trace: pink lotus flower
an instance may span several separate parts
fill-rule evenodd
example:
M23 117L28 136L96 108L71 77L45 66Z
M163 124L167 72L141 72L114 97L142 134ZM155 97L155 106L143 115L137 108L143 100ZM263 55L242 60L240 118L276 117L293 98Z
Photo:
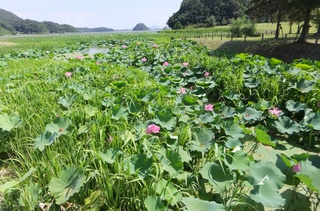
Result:
M320 107L320 100L317 104L317 107Z
M187 68L189 64L187 62L183 62L185 63L182 63L183 67Z
M163 65L165 67L169 66L169 63L168 62L164 62Z
M109 136L109 142L112 142L113 140L113 138L110 134Z
M209 72L205 72L204 75L205 77L209 77L210 73Z
M157 46L157 44L154 44L153 47L156 48Z
M127 48L127 45L122 45L122 48L125 49Z
M147 60L144 56L141 60L142 62L146 62Z
M206 106L205 104L204 110L207 111L213 111L213 105L211 104L207 104Z
M147 130L147 134L159 133L160 129L160 127L156 126L158 125L152 124L148 126Z
M182 87L180 89L180 93L182 94L186 94L186 88Z
M67 72L66 71L65 76L70 78L72 76L72 72Z
M96 64L99 65L100 65L100 62L97 61Z
M294 172L300 172L301 168L300 163L299 163L295 165L294 165L292 169Z
M279 117L281 112L283 111L281 110L276 107L274 107L274 108L269 110L269 112L271 115L275 115L275 116Z
M77 59L82 60L83 58L84 57L80 55L76 57Z
M190 86L190 91L194 90L196 88L194 86Z

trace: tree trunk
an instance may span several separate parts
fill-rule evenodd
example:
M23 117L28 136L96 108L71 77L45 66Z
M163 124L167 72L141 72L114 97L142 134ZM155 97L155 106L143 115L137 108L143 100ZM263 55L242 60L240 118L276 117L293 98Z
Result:
M297 39L297 43L301 43L305 42L307 34L309 30L309 26L310 20L311 9L310 4L305 11L304 17L304 21L302 31L300 36L298 40Z
M293 22L291 21L290 20L290 25L289 32L287 33L291 34L292 32L292 26Z
M279 38L281 23L280 25L281 20L281 16L282 16L281 12L279 9L277 20L277 24L275 36L274 38L277 39Z

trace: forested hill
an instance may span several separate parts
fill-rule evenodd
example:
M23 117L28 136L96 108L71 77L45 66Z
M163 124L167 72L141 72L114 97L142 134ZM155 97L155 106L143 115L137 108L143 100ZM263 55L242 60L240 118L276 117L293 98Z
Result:
M243 16L247 8L247 0L184 0L181 4L180 9L170 17L167 23L170 28L175 28L175 26L180 25L184 27L191 24L193 25L206 26L212 26L213 24L220 25L225 25L229 23L231 19Z
M0 9L0 35L9 34L15 34L19 33L26 34L34 34L55 33L76 32L77 30L76 28L70 25L64 24L60 24L48 21L39 22L34 20L26 19L25 20L10 12L3 9Z
M70 25L66 24L59 24L54 22L48 21L39 22L34 20L26 19L25 20L10 12L0 8L0 35L13 34L36 34L59 33L82 32L96 32L109 31L113 31L113 29L101 27L95 28L76 28Z

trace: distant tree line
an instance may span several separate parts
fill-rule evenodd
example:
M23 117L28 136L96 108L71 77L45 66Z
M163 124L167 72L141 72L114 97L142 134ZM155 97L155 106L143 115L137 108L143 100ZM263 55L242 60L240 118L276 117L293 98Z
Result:
M320 0L183 0L179 10L168 19L167 24L171 29L181 29L189 26L196 27L211 27L217 25L226 25L230 23L235 23L239 25L244 20L247 20L259 22L277 22L277 25L275 38L278 38L280 31L282 21L288 21L291 23L298 23L303 22L298 32L300 35L298 42L304 42L311 23L316 25L318 28L318 34L320 34ZM235 21L240 18L243 20L237 21ZM252 28L246 27L250 31Z
M226 25L230 23L234 19L244 16L245 12L248 7L246 0L184 0L181 4L180 9L175 13L168 19L167 24L170 28L174 29L183 28L192 25L200 27L204 27L206 26L211 27L217 25Z

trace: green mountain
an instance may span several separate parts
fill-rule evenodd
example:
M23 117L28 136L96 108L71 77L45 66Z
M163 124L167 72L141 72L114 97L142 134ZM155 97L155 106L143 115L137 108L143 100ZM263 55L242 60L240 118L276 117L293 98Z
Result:
M133 29L133 31L142 31L151 30L143 23L138 23Z
M247 0L184 0L181 4L180 9L169 18L167 22L167 25L172 28L183 26L184 27L190 25L204 26L221 25L225 25L229 23L233 19L238 17L242 17L248 6Z
M60 24L46 21L42 22L39 22L34 20L26 19L25 20L10 12L3 9L0 9L0 35L9 34L34 34L55 33L76 32L77 30L73 26L65 24Z

